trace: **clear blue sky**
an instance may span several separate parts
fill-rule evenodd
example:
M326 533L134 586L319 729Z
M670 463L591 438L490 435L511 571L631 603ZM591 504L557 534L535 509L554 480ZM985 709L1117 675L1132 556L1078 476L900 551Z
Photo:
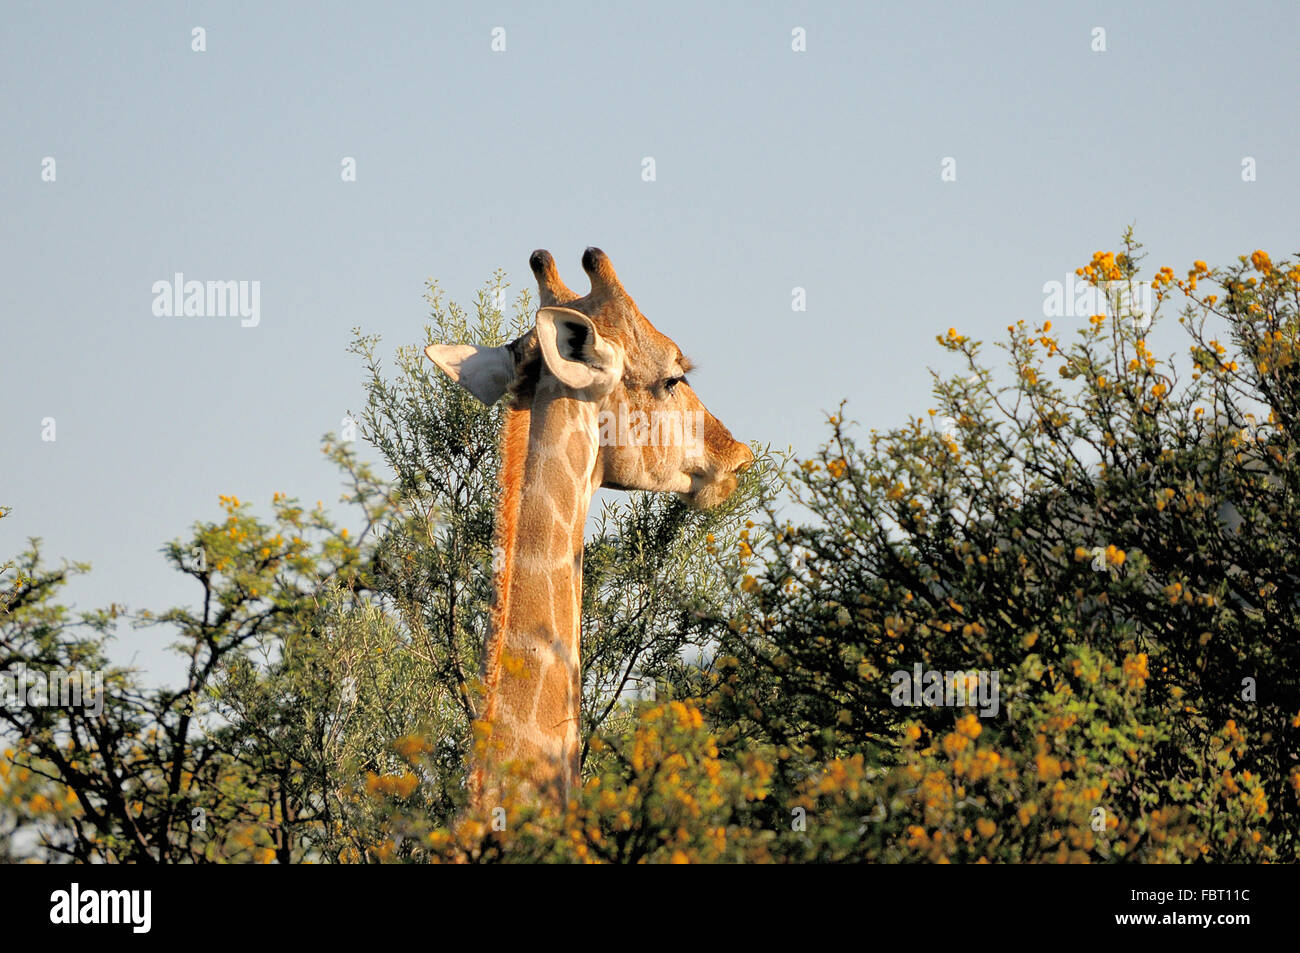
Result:
M737 437L809 450L821 439L823 414L846 396L855 419L884 429L930 406L927 366L945 367L933 337L950 326L990 340L1017 318L1042 320L1043 282L1061 279L1134 222L1155 266L1222 262L1261 246L1276 257L1295 251L1300 192L1300 5L1281 3L651 4L5 4L0 14L0 314L0 501L15 510L0 526L0 559L40 534L50 556L90 560L95 571L70 591L80 608L116 602L157 609L195 596L189 583L164 566L159 546L218 513L217 494L232 493L266 508L273 491L333 502L340 488L317 443L361 398L361 367L345 350L353 325L384 335L385 348L420 340L428 276L463 302L499 266L522 288L532 248L549 247L571 286L586 288L577 259L589 243L603 247L644 312L702 366L692 383ZM155 317L152 284L178 272L199 280L260 280L261 325L242 329L237 318ZM116 653L161 677L169 671L161 635L124 632ZM341 182L342 157L356 157L357 182ZM793 287L806 288L807 312L791 312ZM956 158L957 181L940 181L943 157ZM1244 156L1257 160L1257 182L1241 181ZM44 417L57 419L57 442L41 441ZM192 28L205 28L207 52L191 51ZM656 159L657 182L641 181L644 156ZM791 51L793 28L806 29L807 52ZM506 52L491 51L493 27L505 28ZM41 181L44 157L56 159L56 182ZM1106 52L1092 52L1094 27L1105 28Z

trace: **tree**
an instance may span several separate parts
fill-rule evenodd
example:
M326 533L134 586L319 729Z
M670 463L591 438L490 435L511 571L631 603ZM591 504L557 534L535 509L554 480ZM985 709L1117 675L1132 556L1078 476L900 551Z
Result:
M759 564L735 569L748 603L736 617L718 620L730 661L716 697L717 724L735 724L738 740L778 751L774 806L798 803L822 821L796 854L821 858L1057 860L1296 860L1299 708L1297 559L1296 382L1300 269L1259 252L1232 268L1213 271L1198 261L1181 280L1167 267L1154 275L1155 314L1135 313L1140 248L1129 233L1121 253L1099 253L1078 273L1107 291L1110 317L1094 315L1063 345L1050 323L1010 325L1008 383L983 363L981 345L952 329L938 341L965 365L957 375L935 378L936 409L862 443L840 414L830 417L830 439L790 477L792 495L817 518L796 528L771 512ZM929 671L999 675L997 714L926 703L910 691L916 664ZM1180 295L1191 357L1185 369L1154 354L1146 342L1163 302ZM1209 336L1210 321L1222 322L1234 349Z
M60 586L84 565L45 569L36 542L0 575L0 670L20 665L42 674L83 670L104 673L104 708L25 704L0 709L12 745L0 763L0 828L12 857L143 862L397 860L423 857L428 830L451 823L464 803L465 758L480 691L478 666L491 598L492 534L500 408L484 408L435 372L415 346L397 348L394 375L386 376L377 355L378 339L357 333L353 348L367 370L365 401L357 422L391 473L382 479L334 434L326 437L323 450L342 474L355 530L278 492L264 521L235 496L221 497L222 520L196 523L191 535L164 548L166 559L198 587L197 603L156 612L119 607L75 617L56 601ZM673 500L632 497L606 507L587 546L584 585L584 736L630 719L625 703L634 684L668 696L693 692L705 617L723 611L719 569L707 555L705 537L733 535L766 471L760 466L727 506L704 514ZM502 310L506 285L500 272L478 294L472 317L430 283L427 338L499 344L523 330L533 310L528 294L519 295L509 318ZM162 690L144 689L139 673L108 666L105 648L119 620L173 630L188 666L184 685ZM586 772L600 771L606 754L588 752Z
M9 706L0 712L15 743L0 762L0 825L8 858L139 860L503 861L1296 861L1300 806L1300 617L1297 357L1300 353L1300 267L1258 251L1229 268L1155 272L1151 314L1138 311L1141 251L1129 232L1119 253L1098 253L1078 272L1107 295L1107 314L1081 319L1068 344L1050 322L1010 325L1005 374L987 365L981 344L951 328L938 340L961 370L934 377L935 409L888 431L863 434L838 411L818 452L796 467L764 454L725 507L700 513L666 498L632 494L604 510L585 549L583 785L562 811L522 810L508 831L463 817L465 758L480 699L478 664L489 608L499 409L484 408L426 366L417 347L400 347L387 375L374 338L358 334L354 348L368 370L360 427L391 475L380 480L344 443L325 440L361 522L356 534L278 494L267 522L234 497L221 499L226 514L165 551L200 586L200 604L153 615L115 607L74 617L56 601L59 585L81 566L46 569L35 546L0 573L0 669L104 671L107 702L101 716L67 706ZM174 628L190 666L185 685L145 692L136 673L106 667L104 645L119 618ZM525 328L532 302L522 294L507 319L499 273L480 293L471 318L430 286L431 339L501 343ZM1149 341L1175 297L1189 357L1157 357Z

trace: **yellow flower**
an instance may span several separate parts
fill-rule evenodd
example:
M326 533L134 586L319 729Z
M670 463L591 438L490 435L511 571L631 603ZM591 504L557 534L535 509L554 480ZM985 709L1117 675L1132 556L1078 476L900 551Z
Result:
M1139 653L1126 656L1123 663L1123 671L1132 687L1141 689L1145 684L1145 680L1149 677L1148 666L1148 657L1146 653Z
M979 736L982 732L982 726L977 716L973 714L968 714L958 721L956 728L957 732L973 740Z
M398 739L393 745L395 751L406 760L411 760L422 754L428 754L432 752L432 747L425 741L415 736L408 735Z
M1060 760L1041 750L1036 757L1036 765L1038 774L1041 780L1046 782L1056 780L1062 776L1062 768Z
M407 771L401 775L377 775L372 772L367 772L367 791L373 795L384 794L404 798L410 797L418 785L418 778L413 774Z

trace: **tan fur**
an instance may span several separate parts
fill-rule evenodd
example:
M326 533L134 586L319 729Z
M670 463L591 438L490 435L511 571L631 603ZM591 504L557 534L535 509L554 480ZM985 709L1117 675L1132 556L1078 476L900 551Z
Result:
M485 647L484 674L485 708L479 717L483 729L494 724L500 674L502 639L508 614L512 560L500 558L496 554L513 553L516 538L521 484L524 476L531 413L528 408L511 407L506 413L501 442L501 464L499 474L501 492L497 502L494 538L494 586L495 602L491 618L491 627ZM471 798L477 802L483 794L483 751L474 758L469 780ZM480 746L491 745L491 737L484 736L477 741Z
M753 454L707 411L687 382L672 383L692 367L675 343L652 326L625 291L606 255L589 248L582 258L592 291L580 298L563 283L548 252L536 251L530 259L543 307L563 306L588 317L602 340L617 346L623 359L623 376L598 398L572 393L547 369L534 329L510 346L516 372L502 438L501 487L495 541L501 560L495 575L496 602L484 661L486 701L479 724L470 788L474 811L484 815L520 794L561 801L579 781L581 677L580 655L583 530L592 495L599 486L680 492L693 506L717 506L735 490L738 472L751 462ZM699 445L637 445L636 441L599 441L599 415L640 412L649 417L656 412L697 415L702 424Z

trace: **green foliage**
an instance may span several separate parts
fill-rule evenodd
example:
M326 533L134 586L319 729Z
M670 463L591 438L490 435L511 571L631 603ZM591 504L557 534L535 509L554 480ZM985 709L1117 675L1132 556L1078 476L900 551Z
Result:
M1098 253L1078 273L1108 296L1107 316L1009 326L1006 373L988 365L981 345L952 329L938 340L961 369L935 379L935 409L888 431L867 434L835 413L820 451L796 466L762 455L725 507L699 513L666 496L622 495L592 519L584 559L583 784L562 811L513 804L507 830L464 813L469 729L482 703L479 663L489 612L501 407L486 408L431 368L418 347L401 347L386 370L375 338L358 334L354 348L367 370L360 428L390 476L381 479L332 436L324 444L361 524L352 532L278 494L265 521L232 496L221 501L225 514L164 551L198 586L197 604L153 614L118 607L75 616L57 602L58 587L81 566L46 569L35 546L0 572L0 668L105 670L109 700L102 719L72 708L11 707L0 710L14 745L0 762L0 828L6 859L389 862L1079 862L1296 861L1300 765L1300 593L1297 358L1300 354L1300 268L1258 252L1229 268L1154 273L1155 314L1134 313L1141 249L1128 234L1121 253ZM504 278L498 273L465 313L431 284L429 340L502 344L527 328L533 305L526 293L504 314ZM182 687L147 692L134 672L107 667L104 648L119 619L171 629L190 666ZM972 705L899 703L914 668L999 677ZM1189 351L1184 361L1154 355L1147 338L1177 294Z
M322 506L310 511L277 493L270 522L258 519L235 497L221 497L224 520L196 524L191 540L163 548L169 563L194 580L199 591L195 605L131 612L119 604L74 618L54 598L70 574L89 568L44 569L36 541L0 579L6 609L0 617L0 668L44 673L78 671L105 673L102 713L88 706L9 705L1 716L15 741L10 764L49 782L35 799L9 798L18 823L31 829L36 857L136 861L290 859L303 832L328 818L328 804L302 771L303 750L321 730L319 705L290 688L286 674L300 658L310 667L320 602L341 585L362 593L366 585L361 545L327 517ZM120 618L137 627L162 627L176 635L174 649L187 661L184 684L167 689L146 688L136 672L107 665L106 647ZM326 451L349 476L352 500L372 519L384 508L368 469L345 449L327 441ZM47 817L50 802L73 816Z
M344 476L343 502L357 514L357 530L336 524L319 503L312 511L277 493L266 521L235 496L220 498L224 519L195 525L192 536L164 548L169 562L199 586L197 604L156 612L121 609L62 626L45 638L63 654L40 660L50 670L68 666L76 645L90 668L104 668L103 649L117 617L175 632L188 669L184 686L160 691L142 689L137 673L113 670L104 721L75 708L17 707L3 713L16 746L4 765L9 777L39 775L50 787L46 794L15 786L0 819L34 857L139 861L373 861L413 856L420 831L451 823L464 805L469 728L482 702L479 664L492 596L492 540L502 406L484 407L434 369L417 346L398 347L391 374L381 365L376 338L358 334L352 347L366 368L365 404L356 416L361 433L378 452L391 477L382 480L338 437L327 435L324 453ZM759 465L726 506L703 513L677 501L632 494L602 508L587 545L584 576L584 737L633 719L626 703L633 691L689 695L702 685L703 619L724 610L727 590L705 540L733 534L769 470ZM0 666L37 659L25 642L67 613L52 600L64 575L44 571L34 550L0 579L7 611L0 619ZM500 273L479 292L472 317L429 285L430 320L425 339L500 344L525 331L534 307L527 292L516 299L509 318L500 309L506 286ZM603 770L608 752L584 752L588 776Z
M1107 283L1110 315L1092 317L1062 346L1050 324L1009 328L1010 383L998 384L978 345L953 329L938 339L965 368L935 385L938 408L862 445L837 414L830 421L831 439L789 477L793 497L818 518L794 528L772 518L759 566L737 569L748 604L725 624L724 647L735 659L716 696L717 721L783 753L776 802L799 797L823 766L859 758L861 776L843 807L876 817L861 840L828 833L824 855L875 859L1296 860L1299 565L1293 542L1298 524L1295 362L1299 270L1262 254L1212 273L1202 262L1177 281L1169 268L1158 271L1156 316L1125 310L1119 292L1138 279L1138 247L1128 236L1123 253L1097 255L1080 274ZM949 708L893 704L891 673L924 670L1000 672L1000 715L984 720ZM1158 320L1159 304L1177 288L1185 300L1183 321L1194 363L1190 382L1147 348L1148 320ZM1231 356L1206 330L1210 319L1225 323L1238 352ZM818 805L820 823L840 831L853 819Z

